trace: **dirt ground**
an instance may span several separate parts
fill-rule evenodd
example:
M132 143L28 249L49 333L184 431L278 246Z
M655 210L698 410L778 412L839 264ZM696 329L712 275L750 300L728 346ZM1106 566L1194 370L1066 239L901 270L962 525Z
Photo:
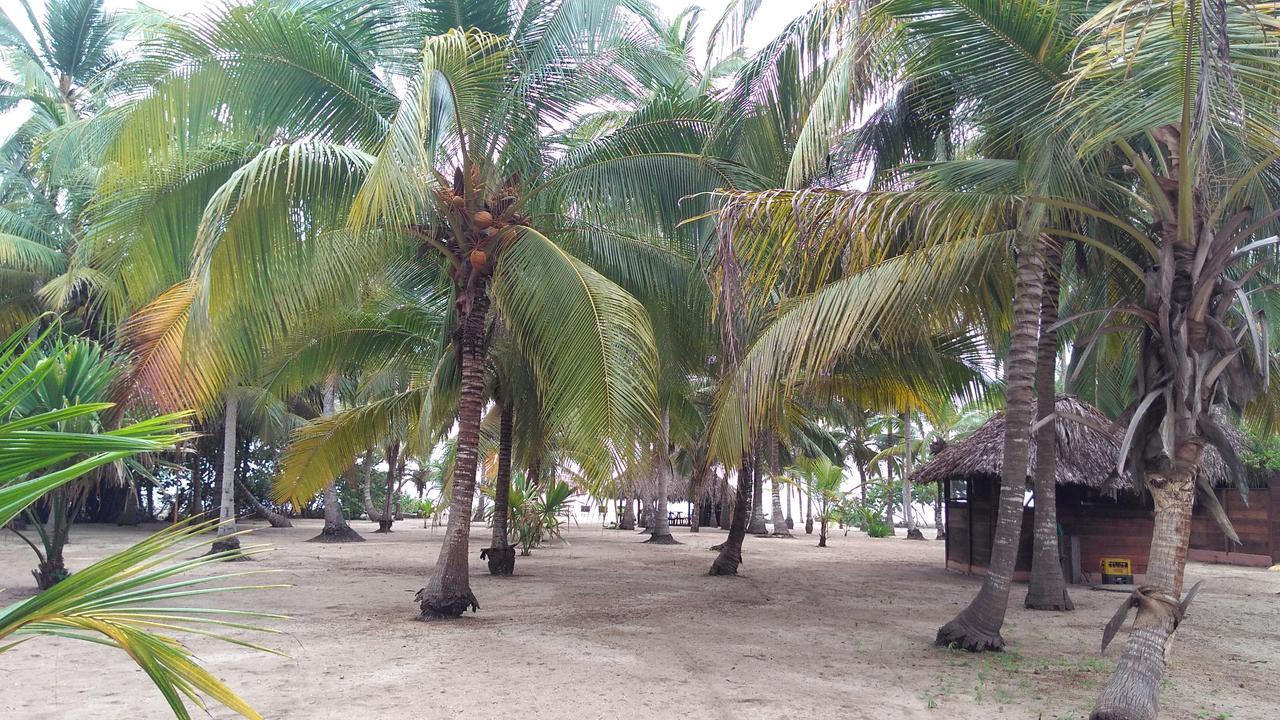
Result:
M514 578L491 578L478 558L472 559L472 584L482 611L450 623L417 623L412 594L423 585L442 537L410 519L389 535L373 535L371 523L354 523L369 541L346 546L304 543L319 530L318 522L300 521L290 530L261 529L253 536L277 548L253 567L280 571L270 580L293 584L286 589L214 597L213 602L290 614L270 643L291 655L284 659L193 637L200 658L268 718L609 718L973 718L1082 719L1111 670L1118 647L1101 660L1096 651L1102 627L1121 599L1119 594L1073 588L1074 614L1035 613L1021 609L1024 588L1017 585L1005 631L1010 653L973 656L932 647L933 632L973 596L979 581L942 570L943 544L836 534L827 549L815 548L816 535L790 540L748 537L742 577L718 578L705 575L722 532L673 529L682 546L644 546L636 534L583 526L566 533L569 542L518 559ZM1206 581L1179 639L1164 695L1164 718L1258 720L1280 716L1280 572L1194 563L1188 577ZM116 651L86 643L39 639L0 656L0 718L166 718L163 702L147 678ZM146 530L89 526L76 530L67 560L72 570L141 537ZM0 543L0 604L30 594L31 551L7 534ZM488 532L476 526L472 545L482 545ZM219 707L212 717L232 717Z

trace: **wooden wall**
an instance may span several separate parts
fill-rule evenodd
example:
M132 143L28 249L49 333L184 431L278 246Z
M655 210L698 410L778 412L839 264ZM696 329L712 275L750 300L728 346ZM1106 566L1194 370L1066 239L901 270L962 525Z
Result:
M1071 538L1078 538L1080 565L1087 582L1100 582L1100 563L1103 558L1128 558L1139 581L1146 572L1153 522L1149 501L1126 495L1114 500L1096 497L1083 488L1063 487L1059 488L1058 517L1067 549ZM1211 517L1201 509L1192 518L1191 559L1246 565L1269 565L1280 560L1280 493L1261 488L1251 490L1247 508L1235 489L1218 490L1218 496L1244 543L1243 547L1232 547ZM970 481L966 501L948 500L946 507L946 567L966 572L980 572L989 564L994 536L997 488L994 482ZM1024 514L1015 579L1025 579L1031 568L1034 516L1029 508Z
M1221 488L1216 491L1219 502L1227 513L1242 544L1238 546L1229 540L1213 518L1199 504L1193 514L1191 540L1192 558L1204 561L1251 565L1267 565L1280 560L1280 500L1267 488L1250 489L1248 505L1235 488Z

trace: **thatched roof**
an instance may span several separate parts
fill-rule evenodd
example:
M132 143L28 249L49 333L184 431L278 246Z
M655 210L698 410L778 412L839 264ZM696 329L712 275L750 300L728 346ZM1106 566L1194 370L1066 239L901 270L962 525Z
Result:
M1057 435L1057 459L1055 477L1059 485L1081 485L1107 492L1133 490L1132 478L1127 474L1118 477L1115 471L1123 430L1112 435L1085 424L1060 418L1055 424ZM966 438L946 447L912 475L913 482L922 483L981 476L999 478L1002 472L1005 414L999 412ZM1081 416L1099 427L1109 427L1112 421L1096 408L1071 395L1058 395L1055 408L1061 416ZM1217 451L1210 447L1205 451L1204 466L1215 485L1230 484L1226 467ZM1237 452L1243 452L1244 436L1230 423L1222 423ZM1036 459L1035 441L1029 447L1028 478L1032 473Z

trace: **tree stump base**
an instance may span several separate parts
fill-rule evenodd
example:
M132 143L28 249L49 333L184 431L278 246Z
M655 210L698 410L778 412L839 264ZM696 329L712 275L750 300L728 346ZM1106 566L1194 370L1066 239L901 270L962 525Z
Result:
M642 544L675 545L682 544L669 533L659 535L657 534L652 535L649 539L645 540Z
M906 539L911 540L918 540L922 541L926 539L925 538L921 530L917 527L908 529Z
M252 558L240 552L240 543L239 538L235 536L216 540L215 539L206 555L212 555L224 553L234 553L226 558L227 561L250 561Z

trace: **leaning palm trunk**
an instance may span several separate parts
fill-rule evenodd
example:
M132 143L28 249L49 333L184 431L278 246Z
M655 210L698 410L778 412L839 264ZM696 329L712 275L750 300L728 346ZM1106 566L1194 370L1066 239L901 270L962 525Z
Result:
M459 293L458 312L461 329L460 345L461 383L458 402L458 425L457 446L452 483L452 498L446 534L434 571L427 584L416 596L423 619L443 619L460 617L469 607L473 612L480 608L469 584L468 558L471 511L475 487L480 424L485 400L485 370L487 353L486 318L490 302L484 273L477 272L471 275L467 286Z
M399 442L394 442L385 449L388 466L386 480L386 484L383 507L378 521L379 527L376 533L391 533L395 515L393 505L393 499L398 489L399 475L399 462L401 449Z
M271 527L278 528L292 527L291 520L285 515L274 510L267 506L257 498L243 480L237 478L236 482L238 490L254 510L257 516L268 521Z
M1025 606L1030 609L1064 611L1073 609L1062 570L1056 516L1056 419L1054 415L1056 402L1055 373L1057 357L1057 334L1053 327L1058 318L1059 274L1061 270L1061 250L1053 241L1044 242L1045 264L1038 348L1036 386L1037 422L1042 423L1035 437L1037 454L1034 472L1034 528L1032 570Z
M718 555L711 567L709 575L736 575L742 560L742 546L747 530L747 518L751 505L751 491L755 460L750 454L743 457L742 467L739 473L730 530L726 541L721 544Z
M1014 302L1014 324L1010 350L1006 365L1006 428L996 530L990 562L979 594L955 618L938 630L935 642L944 647L953 646L976 652L1003 649L1004 641L1000 633L1007 607L1011 581L1017 557L1021 531L1032 415L1037 341L1042 287L1043 265L1039 236L1020 232Z
M494 489L494 507L492 517L492 533L490 547L481 552L482 558L487 558L490 575L508 576L513 574L516 554L508 539L509 513L509 497L511 478L511 461L513 438L514 404L508 401L499 404L500 418L498 461Z
M223 449L220 490L219 523L217 530L217 540L210 546L209 554L216 554L239 549L240 543L236 534L236 503L235 499L236 461L236 443L238 400L234 394L228 393L225 404L224 420Z
M323 495L324 507L324 524L320 534L310 539L309 542L333 543L363 542L364 538L348 525L342 510L336 487L336 479L326 485ZM336 408L336 389L337 381L335 377L331 377L326 382L323 399L322 413L326 416L332 415Z

